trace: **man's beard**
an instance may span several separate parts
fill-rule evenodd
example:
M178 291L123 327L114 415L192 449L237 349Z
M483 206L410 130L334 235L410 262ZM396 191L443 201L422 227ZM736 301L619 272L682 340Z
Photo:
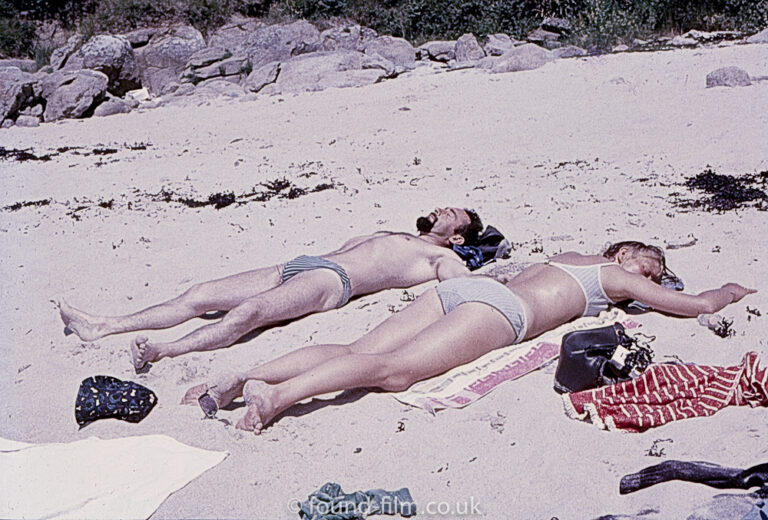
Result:
M427 217L422 216L417 218L416 226L418 231L422 233L426 233L430 232L434 225L434 222Z

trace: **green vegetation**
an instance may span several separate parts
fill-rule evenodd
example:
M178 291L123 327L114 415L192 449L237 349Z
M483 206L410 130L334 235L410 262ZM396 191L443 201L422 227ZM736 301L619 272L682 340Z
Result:
M768 0L414 0L269 0L0 0L0 55L39 58L46 53L36 41L35 23L44 20L54 20L70 29L77 29L85 35L108 32L116 33L144 26L175 22L189 23L207 35L237 13L280 20L304 18L322 25L330 20L345 19L374 29L380 33L404 37L416 44L435 39L455 39L468 31L480 36L501 32L520 39L549 16L567 19L573 26L572 43L597 50L607 49L619 42L630 43L636 38L648 38L655 35L685 32L689 30L737 30L752 32L768 26Z

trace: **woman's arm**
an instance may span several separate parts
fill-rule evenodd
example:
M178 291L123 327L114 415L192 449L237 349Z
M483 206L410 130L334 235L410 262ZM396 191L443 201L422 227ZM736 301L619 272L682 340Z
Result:
M640 275L626 272L612 273L612 278L617 277L620 285L616 300L635 299L651 307L656 310L682 316L694 317L703 313L713 313L719 311L727 305L739 301L748 294L756 293L756 289L749 289L735 283L728 283L717 289L708 290L696 295L686 294L662 287Z

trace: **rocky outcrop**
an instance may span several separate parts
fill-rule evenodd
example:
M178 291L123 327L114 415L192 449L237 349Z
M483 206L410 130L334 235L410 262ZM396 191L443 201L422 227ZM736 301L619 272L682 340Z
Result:
M567 58L585 56L589 53L586 50L576 46L570 45L566 46L557 48L552 51L553 55L557 58Z
M207 46L221 48L233 53L241 47L250 34L263 27L264 23L260 21L246 18L233 21L233 22L223 26L216 30L210 37Z
M105 101L98 105L95 109L93 115L97 117L101 117L130 112L132 108L129 103L122 99L114 96L107 95Z
M98 35L91 38L69 55L61 64L60 69L65 70L89 69L104 73L108 78L108 90L116 95L121 96L127 92L141 86L139 78L137 61L132 47L128 39L121 36Z
M73 55L82 44L83 42L83 36L76 34L68 39L65 45L55 49L52 53L50 59L50 65L55 70L60 70L65 66L71 55Z
M153 94L159 94L165 85L173 81L177 81L184 70L188 61L193 54L206 46L202 34L191 26L176 26L165 32L154 35L148 44L137 51L136 55L140 70L141 84Z
M29 59L0 59L0 69L10 67L15 67L19 69L24 72L35 72L36 68L37 68L35 60Z
M409 70L413 70L415 66L416 51L410 43L404 39L390 36L380 36L364 45L364 54L371 56L377 55L394 64L396 74Z
M768 44L768 28L767 28L751 36L746 39L746 43L753 44Z
M555 59L556 57L553 53L534 44L526 44L508 51L498 58L490 58L485 60L478 66L489 70L494 73L500 73L530 70L538 68Z
M320 35L319 50L325 51L348 50L363 51L367 43L375 39L379 35L372 29L355 25L330 28L324 31Z
M386 76L386 71L379 66L380 57L373 60L359 52L344 50L332 52L321 52L299 56L282 62L274 62L264 65L250 74L245 84L247 90L266 94L293 93L322 90L333 87L352 87L368 85L377 82Z
M521 45L525 42L517 42L516 40L512 40L508 35L501 33L487 35L483 50L487 56L499 56L512 49L517 45Z
M729 87L742 86L748 86L752 84L749 74L744 70L734 66L730 66L718 69L717 69L706 76L706 84L707 88L721 86Z
M247 77L251 67L247 57L242 55L233 57L228 50L220 47L207 47L191 56L181 76L181 82L196 84L207 80L220 79L238 83Z
M289 24L282 24L263 27L250 34L243 43L240 49L241 53L247 57L251 66L254 70L270 62L285 60L295 56L315 51L319 48L320 40L320 33L314 26L305 21L299 21Z
M465 62L474 62L480 60L485 57L485 53L474 35L469 33L463 35L456 41L455 52L456 61L460 63Z
M456 45L454 41L432 41L424 44L417 48L417 59L427 59L440 62L448 62L455 59L455 47Z
M23 109L38 88L38 79L33 75L22 71L16 67L0 68L0 123L4 123L6 119L11 120L16 116L18 111Z
M41 93L46 102L46 107L43 116L45 121L52 121L64 118L77 118L90 115L97 104L104 98L107 91L108 79L105 73L85 69L74 71L58 71L51 74L41 81Z

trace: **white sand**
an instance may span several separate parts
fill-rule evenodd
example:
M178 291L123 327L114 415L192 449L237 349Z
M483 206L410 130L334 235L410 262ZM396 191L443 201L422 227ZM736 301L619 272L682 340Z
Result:
M499 75L470 70L433 74L419 72L367 88L167 107L122 115L0 131L0 146L31 149L39 155L63 147L116 147L119 153L100 156L63 152L48 162L0 161L0 206L51 198L51 205L0 212L2 362L0 366L0 436L34 443L163 433L191 445L233 453L225 461L168 499L154 518L297 518L288 506L329 480L339 482L346 490L408 487L425 512L427 503L478 504L483 518L581 519L653 509L645 518L682 518L721 492L704 486L674 482L626 496L618 495L619 477L667 459L702 460L744 468L768 460L768 409L730 408L711 418L682 421L636 435L609 433L567 418L552 387L554 365L504 386L464 410L430 414L403 406L385 394L353 392L349 398L294 408L258 438L233 428L244 408L219 412L230 424L202 419L200 410L176 404L188 387L227 367L249 367L306 344L350 341L390 315L388 305L402 307L399 290L370 295L340 309L275 328L230 349L160 361L146 374L135 376L127 352L132 333L86 343L67 335L50 299L64 295L72 305L102 313L125 313L177 295L192 283L337 247L350 236L380 229L413 230L416 217L440 205L472 206L518 245L508 264L540 260L544 255L530 252L540 243L546 255L568 250L598 251L607 240L638 239L669 245L696 244L668 251L669 263L695 293L732 280L763 291L725 309L738 334L724 341L696 323L650 314L639 318L648 333L656 335L657 360L673 355L705 364L736 364L747 350L757 350L768 363L768 290L765 286L768 214L751 209L723 214L683 212L671 205L670 193L688 191L676 184L710 166L719 173L740 174L768 170L768 81L741 88L705 88L705 74L721 66L738 65L754 76L768 76L768 45L627 54L559 61L534 71ZM158 393L159 405L141 424L101 420L78 432L72 410L79 381L99 373L144 383ZM331 182L337 187L292 200L278 199L215 210L154 201L144 195L165 188L200 199L218 191L246 192L260 183L284 177L303 188ZM150 333L152 339L172 339L204 323L197 320L171 330ZM656 439L666 439L662 458L646 455ZM747 321L746 305L759 308L764 316ZM125 148L138 142L151 145L144 151ZM114 200L112 209L97 207L95 202Z

